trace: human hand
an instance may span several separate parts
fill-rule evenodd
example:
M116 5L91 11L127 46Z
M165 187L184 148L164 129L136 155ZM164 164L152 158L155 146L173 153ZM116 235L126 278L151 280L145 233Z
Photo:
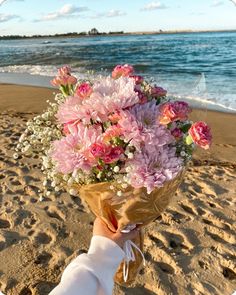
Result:
M103 222L101 218L96 218L94 222L93 233L93 235L96 235L103 236L110 239L120 246L122 249L125 242L125 241L133 239L138 236L139 230L137 228L133 230L128 233L123 233L119 231L121 230L117 230L117 232L112 232L105 223L106 222Z

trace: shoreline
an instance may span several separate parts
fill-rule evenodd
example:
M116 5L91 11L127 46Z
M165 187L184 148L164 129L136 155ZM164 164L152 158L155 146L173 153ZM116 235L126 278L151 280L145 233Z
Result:
M50 83L50 81L54 76L47 76L35 75L24 73L0 73L0 91L0 95L4 95L4 90L7 94L9 92L11 87L33 87L43 89L47 89L52 92L56 92L57 88L53 87ZM185 97L180 97L171 95L169 96L179 100L184 100L190 104L192 108L202 110L208 111L212 111L229 114L236 114L236 111L218 104L219 103L212 103L211 101L207 102L202 102L197 99ZM199 104L203 105L205 107L199 106ZM1 88L6 88L5 90Z
M69 38L85 38L98 37L100 36L105 37L122 36L143 35L150 35L181 34L188 34L209 33L231 33L236 32L236 29L226 30L194 30L169 30L165 31L160 29L159 31L145 31L137 32L111 33L103 32L96 34L83 34L79 33L72 35L74 34L68 33L64 34L48 35L36 35L30 36L12 35L6 35L0 36L0 41L3 40L10 40L29 39L40 39Z

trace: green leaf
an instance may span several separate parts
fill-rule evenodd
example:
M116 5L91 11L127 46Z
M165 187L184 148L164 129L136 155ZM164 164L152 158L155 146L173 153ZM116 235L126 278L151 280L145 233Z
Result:
M186 143L187 145L191 145L193 142L193 140L191 136L189 134L186 138Z
M185 133L188 132L189 128L190 130L191 124L186 124L178 128L182 129L180 130Z

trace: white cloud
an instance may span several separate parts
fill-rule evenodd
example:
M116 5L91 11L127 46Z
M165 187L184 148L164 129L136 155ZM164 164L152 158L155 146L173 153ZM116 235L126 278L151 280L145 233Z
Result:
M234 3L235 6L236 4L236 0L230 0L233 4Z
M155 1L151 2L145 5L141 10L148 11L156 10L160 9L164 9L168 8L168 7L160 2L156 2Z
M126 13L122 11L118 10L111 9L113 10L108 11L105 16L108 17L115 17L122 16L126 15Z
M116 10L112 9L112 10L105 12L101 13L97 13L97 14L91 17L92 18L96 18L111 17L109 18L113 17L117 17L126 15L126 13L120 10Z
M214 7L218 7L223 5L224 3L224 1L217 0L213 1L213 2L211 6Z
M0 0L0 6L5 2L8 0Z
M4 4L5 2L14 1L25 1L23 0L0 0L0 6Z
M39 19L36 21L46 21L55 20L61 18L66 18L78 16L83 12L89 10L89 8L84 6L78 7L71 4L65 4L65 5L58 10L58 11L46 14L47 15L44 15Z
M0 14L0 23L9 21L13 19L20 19L20 16L11 14Z

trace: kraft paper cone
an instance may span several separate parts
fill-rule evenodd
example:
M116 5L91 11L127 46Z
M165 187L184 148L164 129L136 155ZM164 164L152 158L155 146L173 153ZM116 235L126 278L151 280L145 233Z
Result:
M110 230L114 232L118 229L123 229L128 225L141 224L142 227L154 221L165 209L174 195L183 178L184 172L183 170L177 177L170 181L165 183L163 187L157 188L149 194L147 194L146 188L142 188L136 189L130 186L122 191L122 197L118 197L109 187L116 184L105 182L80 186L79 195L88 205L90 209L96 216L101 218L108 226ZM115 281L122 285L126 285L134 280L142 264L142 258L139 252L135 249L134 249L136 261L129 263L129 274L128 281L125 283L123 279L123 268L121 263L115 276ZM143 244L143 239L140 235L135 242L138 247L142 250Z

